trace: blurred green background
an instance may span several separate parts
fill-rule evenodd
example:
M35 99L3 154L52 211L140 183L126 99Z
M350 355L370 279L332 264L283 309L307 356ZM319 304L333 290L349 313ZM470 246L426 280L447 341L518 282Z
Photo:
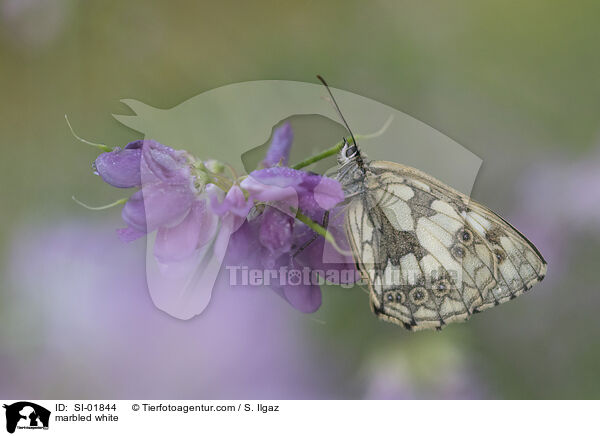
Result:
M2 152L0 163L0 315L2 380L0 394L5 397L162 397L395 398L598 398L600 394L600 323L597 316L600 300L597 275L600 228L600 159L597 151L600 127L600 26L600 4L595 1L491 1L255 2L0 0L0 125ZM130 113L118 100L129 97L159 108L169 108L203 91L231 83L252 80L279 79L315 82L315 73L323 74L331 84L395 107L441 131L484 160L472 196L516 223L539 247L549 262L549 275L530 294L438 333L410 333L374 319L363 291L328 287L321 310L307 317L277 302L275 308L287 319L279 321L304 339L272 348L263 335L255 347L236 352L225 335L212 350L230 349L217 359L234 360L227 370L236 374L244 354L297 353L301 368L287 376L281 366L266 374L262 390L239 373L234 389L200 383L191 389L184 376L199 368L156 358L143 379L136 378L111 337L124 347L142 340L149 351L155 342L143 335L180 335L189 329L204 330L199 320L188 324L156 314L163 329L145 329L143 315L133 337L127 334L136 319L126 310L114 312L128 286L103 296L111 300L99 305L91 292L97 262L143 257L142 245L119 245L94 252L88 265L82 235L93 234L101 245L121 223L117 209L94 214L73 204L72 194L92 204L110 203L118 195L91 172L96 151L74 140L64 122L65 113L82 137L107 144L124 144L141 136L112 119L111 113ZM91 318L73 315L82 306L65 307L60 300L77 294L77 303L90 308L96 330L87 333L97 344L73 339ZM172 355L202 355L193 364L210 366L201 342L193 346L194 335L188 333L190 342L171 349ZM140 286L130 307L156 313ZM70 244L53 245L52 234L68 232L71 227L79 229ZM115 366L131 385L127 389L109 381ZM102 329L105 324L116 324L112 317L127 321L122 332ZM105 383L90 382L86 367L106 376ZM77 290L65 291L73 282L66 274L77 274ZM61 324L60 336L50 334ZM98 348L86 359L87 348Z

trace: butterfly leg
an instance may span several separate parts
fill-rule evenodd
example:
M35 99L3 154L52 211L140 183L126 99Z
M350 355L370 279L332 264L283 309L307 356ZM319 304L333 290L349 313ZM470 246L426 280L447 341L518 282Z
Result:
M319 236L319 235L315 233L311 238L295 251L292 257L296 257L297 256L315 241ZM322 227L327 230L327 228L329 220L329 211L325 211L323 219Z

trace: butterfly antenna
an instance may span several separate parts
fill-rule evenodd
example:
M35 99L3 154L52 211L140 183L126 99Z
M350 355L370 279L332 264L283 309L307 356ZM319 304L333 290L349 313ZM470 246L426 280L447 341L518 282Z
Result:
M325 80L321 75L317 75L316 77L320 80L327 90L331 98L335 108L337 112L351 136L353 141L353 145L357 145L357 143L351 130L338 105L328 85Z

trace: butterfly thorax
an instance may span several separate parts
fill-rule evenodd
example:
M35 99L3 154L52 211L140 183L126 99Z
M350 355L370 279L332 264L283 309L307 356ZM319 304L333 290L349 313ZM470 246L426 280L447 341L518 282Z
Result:
M337 179L342 186L346 198L365 191L365 184L367 183L369 171L368 166L368 161L365 155L361 153L357 146L346 143L338 155L338 162L340 166L337 173Z

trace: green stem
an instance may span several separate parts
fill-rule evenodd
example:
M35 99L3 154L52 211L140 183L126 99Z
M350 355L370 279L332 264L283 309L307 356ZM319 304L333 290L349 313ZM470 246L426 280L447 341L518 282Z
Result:
M328 157L339 153L342 148L344 144L344 139L332 147L299 163L291 167L298 170L303 168ZM361 134L355 135L355 139L368 139L376 137L382 135L387 129L393 120L393 116L390 116L386 121L382 127L376 132L370 134L360 135ZM352 138L347 138L346 141L350 144L354 143L353 142Z
M72 127L66 114L65 115L65 119L68 126L73 136L80 141L84 143L100 149L105 152L110 152L114 150L114 147L110 147L106 145L92 142L84 139L75 133L74 129Z
M338 154L344 145L344 141L340 141L334 146L326 150L303 161L291 167L294 169L301 169L312 164L316 162L324 159L330 156ZM349 144L352 140L350 137Z
M296 218L322 237L327 241L340 253L346 255L352 255L352 252L343 249L339 247L332 234L320 225L311 220L310 218L303 214L297 209L291 208L291 211L296 214Z
M87 209L96 211L108 209L118 205L125 204L128 200L128 198L122 198L112 203L105 205L96 207L87 205L79 200L74 196L72 196L72 200L74 201L81 206Z

